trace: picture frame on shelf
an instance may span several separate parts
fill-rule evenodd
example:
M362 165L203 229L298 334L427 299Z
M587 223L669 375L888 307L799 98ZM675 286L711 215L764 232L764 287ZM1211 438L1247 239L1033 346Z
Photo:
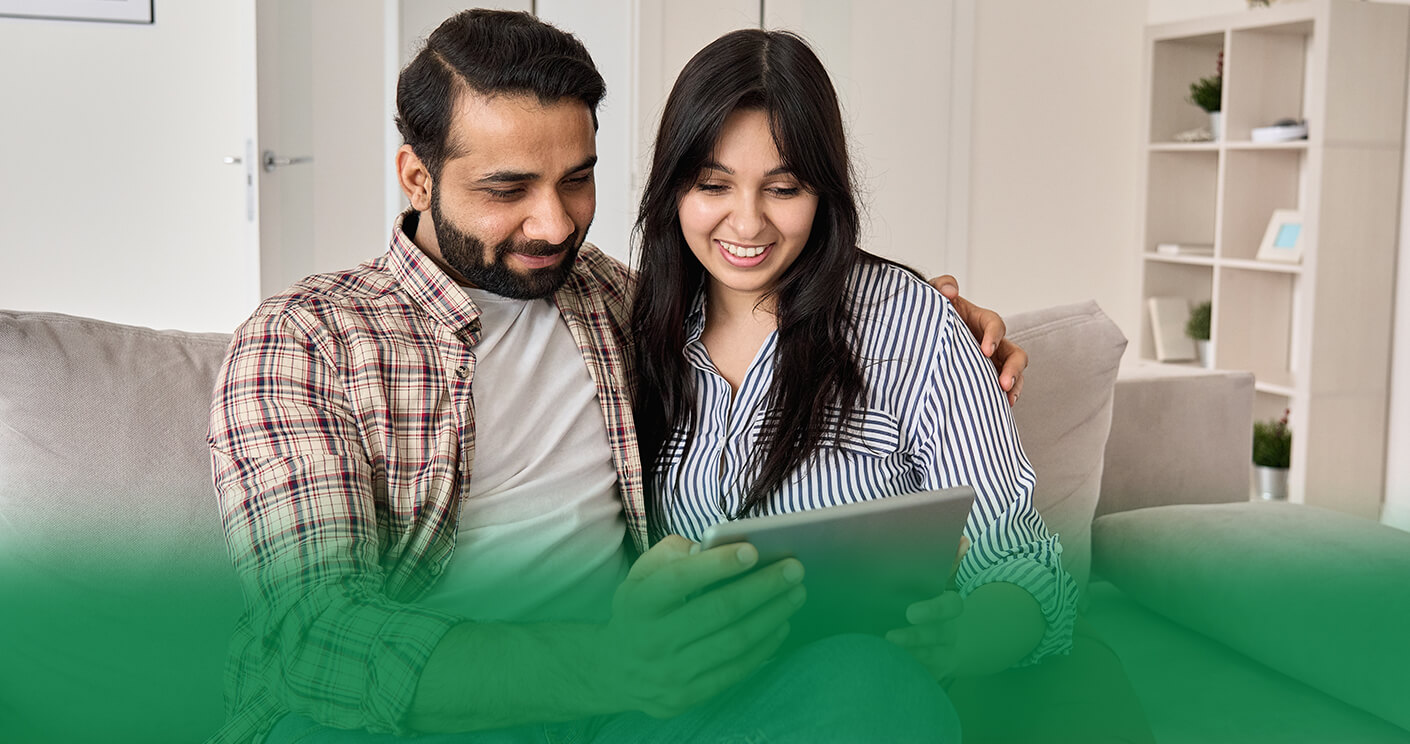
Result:
M1296 264L1302 261L1304 238L1303 219L1301 213L1296 210L1279 209L1274 211L1270 219L1256 256L1257 260Z
M0 17L16 17L57 20L91 21L148 24L154 23L154 0L0 0Z
M1152 330L1152 338L1156 360L1162 362L1183 362L1194 361L1198 358L1194 341L1184 333L1190 317L1190 301L1184 297L1161 296L1148 298L1148 307Z

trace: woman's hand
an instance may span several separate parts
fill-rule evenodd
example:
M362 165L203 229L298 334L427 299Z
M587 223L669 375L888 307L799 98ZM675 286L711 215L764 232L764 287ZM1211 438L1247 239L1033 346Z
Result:
M963 598L953 591L948 591L933 599L912 604L906 612L911 626L889 632L887 639L907 649L928 668L938 681L945 682L955 678L989 675L1009 668L1031 653L1046 632L1046 622L1037 601L1024 588L1005 582L992 582L979 587Z
M1028 363L1028 355L1022 348L1005 338L1006 328L1004 321L996 312L976 305L960 296L957 279L949 274L930 280L930 284L942 293L950 301L979 343L981 351L993 361L998 371L1001 388L1007 393L1010 405L1016 404L1023 384L1023 375Z
M906 616L910 626L888 632L885 639L906 649L926 667L938 682L947 682L955 676L959 665L959 655L960 618L964 611L964 600L955 591L946 591L937 597L909 605Z
M655 717L670 717L735 685L775 653L789 633L788 619L802 605L807 594L802 586L803 566L793 558L756 569L758 551L749 544L734 544L692 553L693 543L679 536L669 536L643 554L615 593L612 617L599 638L599 685L612 689L625 708L639 710Z

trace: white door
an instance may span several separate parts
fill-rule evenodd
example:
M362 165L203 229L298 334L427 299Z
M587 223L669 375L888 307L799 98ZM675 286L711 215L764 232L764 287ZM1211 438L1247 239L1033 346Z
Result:
M278 292L308 274L349 268L384 253L398 204L391 158L397 142L393 116L394 83L398 65L397 18L399 2L382 0L349 3L342 0L256 0L258 65L258 180L260 283L262 296Z

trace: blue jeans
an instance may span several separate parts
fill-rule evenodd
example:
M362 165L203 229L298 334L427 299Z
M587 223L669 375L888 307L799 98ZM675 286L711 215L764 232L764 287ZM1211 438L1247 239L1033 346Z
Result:
M627 744L705 742L732 744L825 744L829 742L930 742L954 744L960 741L959 719L944 692L923 667L900 648L872 636L848 635L820 640L760 668L752 677L716 698L671 719L656 719L641 713L627 713L559 724L536 724L482 732L429 735L406 740L392 735L326 728L300 715L289 714L274 727L264 744L582 744Z

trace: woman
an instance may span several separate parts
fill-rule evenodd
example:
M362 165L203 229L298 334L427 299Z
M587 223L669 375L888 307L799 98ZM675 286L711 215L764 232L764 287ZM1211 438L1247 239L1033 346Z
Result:
M666 104L640 212L641 267L633 320L640 385L633 405L648 488L648 511L655 538L674 532L693 539L714 522L965 484L978 494L965 531L970 546L957 568L958 591L910 607L908 622L887 637L911 650L939 679L990 673L1067 649L1071 638L1076 588L1059 563L1061 549L1032 506L1033 472L1023 452L994 372L948 301L906 269L858 249L859 219L839 105L825 70L806 43L790 33L743 30L726 35L699 52L682 71Z

